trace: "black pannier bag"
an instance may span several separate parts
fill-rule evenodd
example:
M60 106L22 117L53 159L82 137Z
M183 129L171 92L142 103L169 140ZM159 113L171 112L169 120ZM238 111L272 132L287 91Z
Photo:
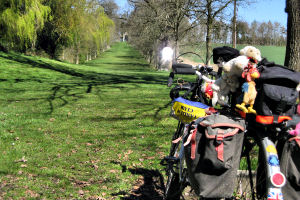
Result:
M300 83L300 73L287 68L283 66L277 65L272 62L268 62L265 58L259 64L258 69L260 73L260 78L256 79L257 96L255 100L254 108L259 116L290 116L296 113L296 102L298 97L298 93L296 90L297 85Z
M295 136L284 142L283 148L281 152L280 153L280 165L282 173L286 176L286 180L287 180L285 185L282 189L284 199L287 200L292 200L299 199L300 195L300 138L299 136Z
M240 55L239 50L236 49L228 46L225 46L221 47L217 47L213 49L213 61L216 65L217 64L221 62L226 62L234 58L239 56Z
M244 135L245 125L245 121L239 117L227 116L219 114L206 116L197 126L197 119L196 123L191 125L190 135L184 138L185 142L185 155L188 172L188 178L193 189L195 190L196 194L203 198L231 198L233 194L236 180L237 172L239 165Z

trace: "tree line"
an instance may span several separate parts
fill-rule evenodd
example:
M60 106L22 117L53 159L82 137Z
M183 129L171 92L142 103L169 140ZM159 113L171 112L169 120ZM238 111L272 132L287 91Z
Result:
M115 26L114 21L108 17L101 4L105 1L89 0L1 0L0 9L0 46L2 49L35 53L43 51L52 58L61 59L66 59L68 53L69 60L78 63L83 60L89 60L93 57L95 57L109 45Z
M254 21L250 23L238 19L236 11L238 9L233 9L233 5L238 7L242 5L246 6L256 2L251 0L128 0L132 8L132 12L128 15L127 26L127 30L129 34L130 43L137 47L149 61L155 65L159 69L161 68L160 57L161 49L166 46L172 46L175 50L175 55L178 55L180 45L191 45L201 43L205 45L206 56L205 61L207 63L211 57L212 47L212 43L232 44L235 48L235 43L257 45L268 45L285 46L287 42L287 34L289 31L284 26L277 22L262 22ZM299 11L299 6L293 5L295 16L291 19L295 20L293 27L299 26L299 19L297 18ZM289 2L293 2L298 5L298 0L286 0L288 9ZM298 65L293 64L292 68L297 69Z
M250 25L247 21L237 20L236 25L236 42L239 44L265 45L282 46L286 45L286 28L278 22L273 22L269 21L267 22L263 22L253 21ZM216 43L231 44L232 42L232 25L221 21L215 21L215 25L213 30L212 41ZM205 41L204 32L202 34L203 41Z

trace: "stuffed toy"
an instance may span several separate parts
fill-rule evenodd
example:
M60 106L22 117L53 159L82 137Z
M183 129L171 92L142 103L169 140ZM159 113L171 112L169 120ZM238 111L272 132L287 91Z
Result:
M240 77L240 76L243 72L244 68L248 66L249 62L253 65L253 64L257 64L260 60L261 62L261 55L260 50L252 46L247 46L240 50L240 56L236 57L237 58L232 59L224 64L223 69L224 72L227 73L227 77L230 78L233 76L237 76Z
M201 91L205 96L206 98L211 99L213 98L213 94L212 85L213 83L212 82L208 82L204 81L201 86Z
M212 105L215 106L217 102L218 103L223 106L228 105L228 94L231 92L235 92L239 85L238 77L234 76L230 79L226 78L226 79L223 77L227 75L225 74L223 74L221 78L217 79L212 85L211 87L213 92L212 101Z
M289 134L295 136L299 136L300 134L300 123L298 123L295 128L294 130L289 131Z
M247 66L252 66L256 67L256 65L260 60L261 62L261 55L260 50L252 46L247 46L240 50L240 56L237 57L230 60L223 65L223 73L222 77L217 80L216 81L212 86L213 92L213 97L212 104L214 107L217 102L221 105L226 105L228 97L227 97L230 92L235 92L238 87L239 87L239 83L238 79L242 74L245 68L249 67Z
M242 78L245 78L246 82L242 85L243 98L243 102L241 104L237 104L236 107L246 113L251 113L256 114L256 112L253 108L253 107L257 93L254 80L260 77L260 74L255 66L250 66L246 68L245 68L243 73L242 74ZM248 109L247 107L246 109L246 105L249 105Z

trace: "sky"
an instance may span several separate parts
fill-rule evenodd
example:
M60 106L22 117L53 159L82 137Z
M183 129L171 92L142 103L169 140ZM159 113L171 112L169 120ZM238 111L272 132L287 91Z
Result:
M268 22L269 20L272 22L278 22L286 27L287 21L287 15L284 10L285 10L285 0L257 0L257 3L255 3L245 8L241 7L238 10L239 19L242 19L250 23L255 20L259 22Z
M246 7L239 7L238 10L238 19L243 20L248 22L249 24L255 20L259 22L268 22L269 20L274 23L274 22L278 22L284 26L286 27L287 21L287 16L284 10L285 8L285 0L257 0L257 2ZM121 9L125 9L128 8L127 0L115 0L115 1Z

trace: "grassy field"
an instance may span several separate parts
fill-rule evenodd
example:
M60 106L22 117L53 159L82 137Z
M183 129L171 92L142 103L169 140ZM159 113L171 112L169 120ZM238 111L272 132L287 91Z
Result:
M0 52L0 122L0 199L161 199L162 181L163 170L159 163L168 151L172 134L176 126L176 120L169 118L170 100L168 96L169 88L165 87L168 73L151 71L148 65L135 50L124 43L119 43L114 45L98 59L81 65L75 65L38 57L32 57L19 54Z
M260 49L262 57L281 65L285 64L284 63L285 55L285 46L261 46L253 45L257 48ZM187 47L188 46L181 48L182 52L191 51L198 53L202 56L203 60L205 57L205 46L203 45L197 45L199 46ZM202 60L195 56L190 57L190 59L191 59L198 62L203 62ZM237 45L237 49L241 49L248 45ZM213 44L213 48L215 47L224 46L224 44ZM230 44L226 46L231 46Z

